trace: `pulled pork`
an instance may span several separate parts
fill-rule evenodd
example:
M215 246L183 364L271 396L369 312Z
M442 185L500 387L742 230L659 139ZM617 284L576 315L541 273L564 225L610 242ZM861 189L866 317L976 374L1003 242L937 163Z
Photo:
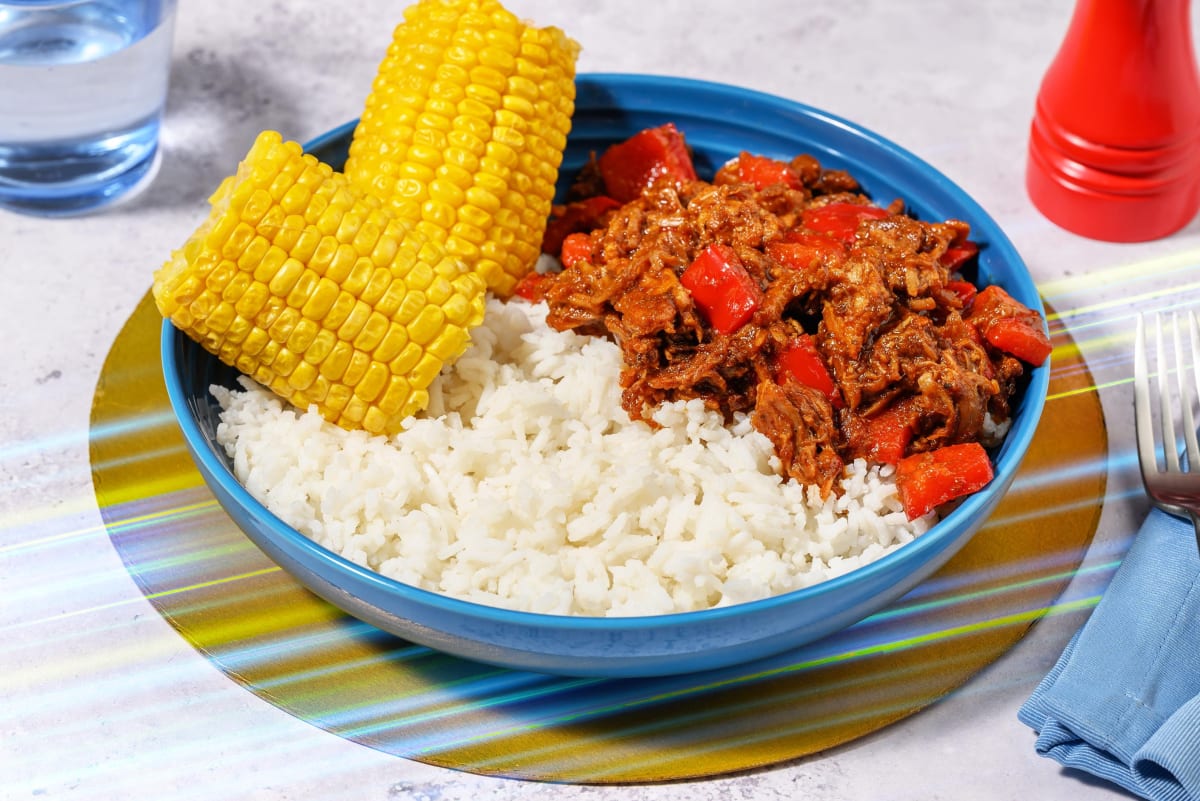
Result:
M787 476L830 493L848 460L860 457L880 460L877 421L886 413L900 418L906 430L904 454L929 451L945 445L988 440L985 421L1004 422L1022 369L1020 362L989 346L964 315L970 300L958 271L970 228L960 221L925 223L905 215L898 201L886 210L874 207L847 173L824 169L812 156L800 156L787 165L799 180L760 186L741 180L733 162L720 170L712 181L660 181L631 201L605 212L587 236L586 253L540 283L536 295L548 302L550 326L610 337L623 349L622 406L633 418L647 419L647 411L664 401L699 398L726 416L748 412L756 429L771 440ZM760 293L752 315L734 331L717 331L680 278L698 256L713 244L730 247ZM810 337L834 385L828 393L796 380L780 368L780 354L799 336ZM806 214L836 204L829 212L870 208L843 238L809 227ZM599 192L593 171L585 171L574 198ZM787 253L797 241L804 260L799 267Z

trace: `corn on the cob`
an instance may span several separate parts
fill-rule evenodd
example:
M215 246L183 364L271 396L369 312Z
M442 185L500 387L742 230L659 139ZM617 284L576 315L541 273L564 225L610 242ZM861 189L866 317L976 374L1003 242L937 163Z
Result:
M428 403L427 388L443 366L467 348L470 328L481 322L486 289L481 278L407 220L386 209L379 200L354 189L346 177L270 130L260 135L235 174L225 180L211 199L212 211L207 220L155 275L153 291L160 312L208 350L303 410L313 404L328 421L385 435L400 430L402 420Z
M494 0L421 0L407 9L376 77L352 141L345 172L354 184L381 198L404 217L420 221L417 227L479 271L492 291L504 298L536 262L573 113L575 96L574 73L579 46L558 29L528 27Z

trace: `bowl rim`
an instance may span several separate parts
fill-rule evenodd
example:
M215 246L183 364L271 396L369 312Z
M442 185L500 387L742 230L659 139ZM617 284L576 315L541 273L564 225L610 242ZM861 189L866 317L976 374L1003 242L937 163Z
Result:
M393 579L331 551L284 522L248 492L214 451L220 446L204 437L178 382L179 370L175 344L190 342L168 319L163 319L160 344L163 375L170 404L191 453L211 479L256 518L262 520L283 543L354 577L380 594L396 596L402 601L451 614L464 614L486 623L508 626L595 631L636 631L671 626L695 626L732 617L766 614L808 599L817 602L849 586L888 573L905 562L925 563L957 540L963 526L986 510L998 489L1006 492L1037 430L1048 391L1051 360L1029 370L1030 379L1023 394L1021 415L1006 436L996 456L994 476L987 489L971 494L925 533L865 565L811 585L761 599L707 609L658 614L603 617L532 612L489 605L428 590ZM987 244L1029 280L1037 300L1037 311L1046 315L1029 270L997 222L971 196L933 166L899 145L853 122L794 100L728 84L673 76L632 73L580 73L575 80L580 88L670 91L687 90L772 108L831 125L881 150L916 171L968 211L974 228L982 221L988 229ZM358 120L350 120L311 139L302 145L307 153L329 145L350 134Z

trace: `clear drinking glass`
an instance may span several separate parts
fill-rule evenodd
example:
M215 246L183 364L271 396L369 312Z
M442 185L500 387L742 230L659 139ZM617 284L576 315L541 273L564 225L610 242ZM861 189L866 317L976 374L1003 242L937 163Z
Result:
M0 208L44 216L64 216L97 210L147 185L157 170L159 130L167 92L176 0L0 0Z

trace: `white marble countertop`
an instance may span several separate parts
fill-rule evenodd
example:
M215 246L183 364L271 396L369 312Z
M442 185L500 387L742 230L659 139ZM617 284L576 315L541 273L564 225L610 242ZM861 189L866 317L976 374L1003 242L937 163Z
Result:
M623 787L536 785L445 770L371 750L300 721L239 687L194 650L145 600L106 536L93 491L88 454L89 412L102 361L119 330L149 287L152 271L204 216L206 197L262 128L274 128L301 142L356 116L402 4L382 0L258 2L208 0L181 3L164 143L165 163L153 187L129 204L102 215L65 222L0 214L0 312L5 340L0 386L0 797L15 799L458 799L704 799L1113 799L1125 795L1034 755L1032 735L1015 713L1083 620L1082 613L1050 614L1010 651L945 699L906 720L826 753L747 774L695 782ZM812 0L698 4L674 0L608 0L591 4L511 0L511 9L542 24L560 24L583 44L580 71L666 73L733 83L803 101L871 128L931 162L980 201L1010 235L1048 298L1063 310L1093 372L1108 419L1111 448L1108 494L1090 561L1110 559L1110 546L1131 534L1146 509L1132 464L1128 350L1132 306L1152 306L1171 293L1193 295L1200 258L1200 220L1165 241L1119 246L1086 240L1055 227L1033 209L1022 187L1028 126L1039 82L1064 33L1072 4L1066 0L910 0ZM1066 595L1095 593L1077 580Z

